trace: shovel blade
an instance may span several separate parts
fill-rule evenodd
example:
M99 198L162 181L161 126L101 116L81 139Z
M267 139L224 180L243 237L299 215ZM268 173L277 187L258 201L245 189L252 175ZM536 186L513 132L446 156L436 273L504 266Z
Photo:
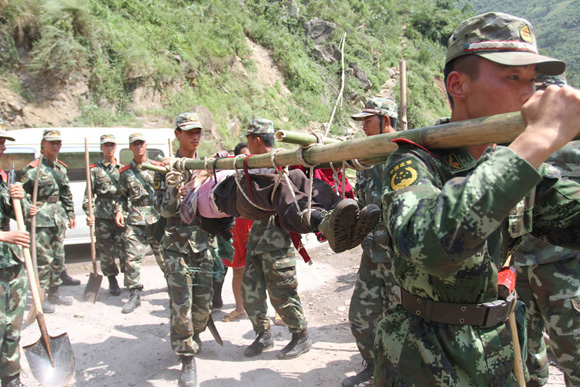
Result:
M33 344L23 347L24 352L28 361L32 374L39 383L47 387L59 387L66 386L74 376L76 363L74 353L67 332L55 337L49 337L49 345L51 354L54 361L54 366L41 338Z
M96 303L96 302L103 278L103 276L93 272L91 272L89 278L87 285L84 292L84 300L88 302Z

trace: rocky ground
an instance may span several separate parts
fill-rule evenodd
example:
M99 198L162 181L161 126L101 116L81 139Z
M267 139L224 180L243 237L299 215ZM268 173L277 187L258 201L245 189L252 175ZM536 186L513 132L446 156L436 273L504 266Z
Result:
M224 307L212 314L224 343L223 347L219 346L208 331L202 333L203 351L197 358L199 386L339 386L343 379L361 370L361 359L348 326L348 307L355 282L361 248L335 255L326 245L315 244L309 250L315 264L307 265L302 262L298 264L299 289L313 342L311 351L295 360L276 360L276 353L291 339L286 327L272 326L276 347L255 358L244 358L243 351L255 338L248 318L228 323L222 322L222 317L235 307L231 289L231 270L227 275L223 293ZM46 316L49 334L53 336L67 332L76 357L76 375L69 385L98 387L115 386L175 386L181 369L179 361L170 348L168 300L165 281L152 256L147 257L142 268L143 282L145 287L142 305L133 314L123 315L120 311L129 294L125 289L119 298L108 294L105 279L96 304L84 302L82 296L91 270L89 250L86 246L67 250L68 272L83 282L79 287L62 287L63 294L74 298L73 306L59 306L56 314ZM40 338L37 326L35 322L23 330L22 345L31 344ZM24 369L22 380L26 386L37 386L24 355L22 361ZM563 377L557 369L553 367L549 386L564 386ZM270 314L274 317L274 310L270 307Z

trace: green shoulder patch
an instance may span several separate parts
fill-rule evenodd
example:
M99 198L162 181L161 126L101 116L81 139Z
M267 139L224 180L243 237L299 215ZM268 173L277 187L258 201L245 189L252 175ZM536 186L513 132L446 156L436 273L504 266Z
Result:
M156 175L154 179L153 186L154 189L157 190L161 187L161 177L157 175Z
M404 159L391 166L391 167L388 173L390 185L391 189L395 190L407 187L415 183L418 178L418 164L416 160L410 159Z

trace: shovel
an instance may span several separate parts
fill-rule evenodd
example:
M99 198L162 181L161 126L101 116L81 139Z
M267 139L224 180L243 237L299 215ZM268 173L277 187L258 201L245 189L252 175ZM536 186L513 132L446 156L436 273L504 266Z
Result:
M36 380L44 386L51 387L59 387L67 385L74 376L75 372L75 356L69 339L67 333L54 337L48 335L40 298L39 289L37 285L37 281L29 249L23 248L25 260L25 264L31 289L32 297L36 310L36 318L40 329L41 337L38 341L33 344L22 347L26 356L32 373ZM21 203L19 199L13 199L13 206L19 230L24 231L26 230L23 219Z
M90 227L91 253L91 257L93 268L93 272L90 273L88 282L84 292L84 300L95 303L97 299L100 289L103 277L102 275L98 274L97 268L94 229L94 223ZM87 192L88 201L89 217L93 220L93 209L91 185L89 162L88 140L85 137L85 153Z

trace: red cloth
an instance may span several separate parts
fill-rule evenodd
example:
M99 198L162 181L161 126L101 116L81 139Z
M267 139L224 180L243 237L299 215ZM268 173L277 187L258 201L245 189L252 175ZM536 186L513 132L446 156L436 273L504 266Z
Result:
M229 267L236 268L240 268L245 266L246 255L247 251L246 247L251 227L252 227L253 221L242 218L236 218L234 227L232 231L233 237L233 246L235 250L234 257L233 261L223 260L224 264Z

